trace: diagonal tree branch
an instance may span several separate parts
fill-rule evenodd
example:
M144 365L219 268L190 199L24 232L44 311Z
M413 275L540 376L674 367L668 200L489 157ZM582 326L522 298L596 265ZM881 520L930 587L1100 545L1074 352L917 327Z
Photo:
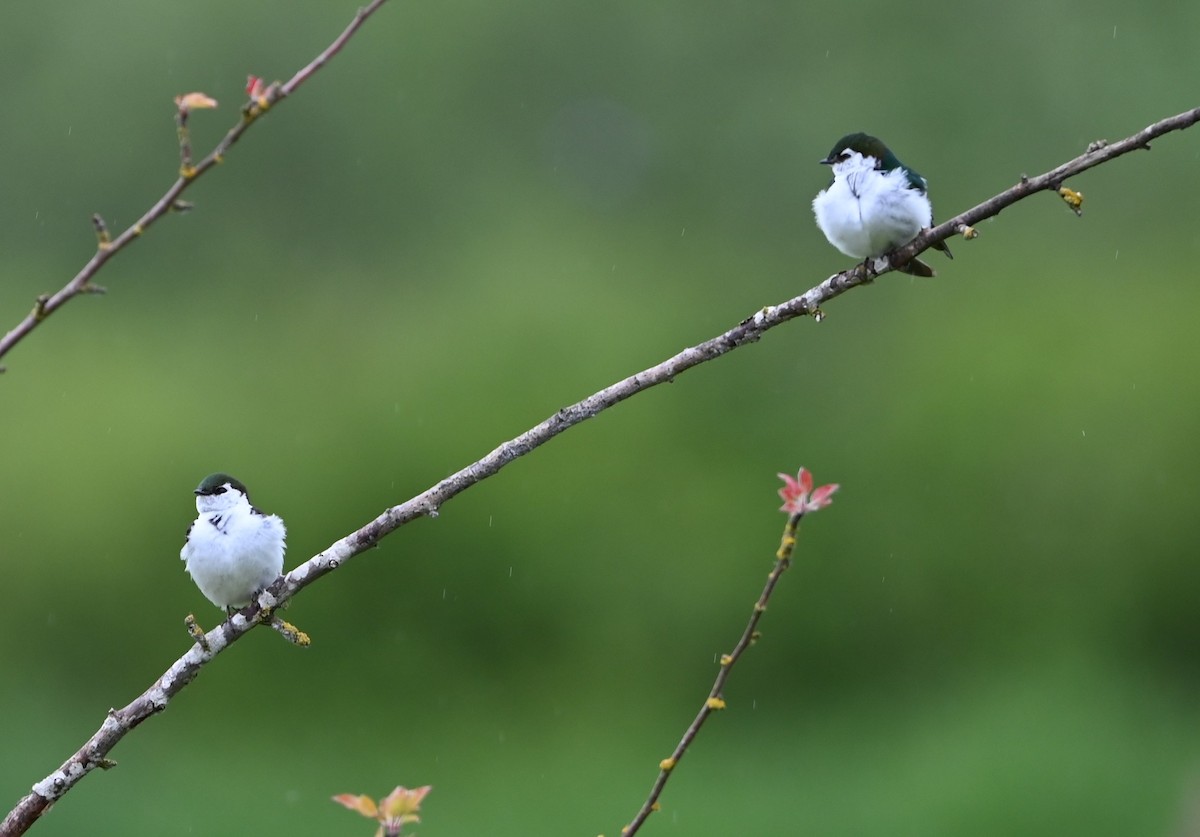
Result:
M1023 175L1015 186L952 218L924 232L911 242L895 251L892 261L899 265L935 244L982 220L996 216L1004 209L1022 199L1040 191L1060 189L1066 179L1135 150L1150 150L1150 142L1165 134L1190 127L1200 120L1200 108L1194 108L1151 124L1139 132L1112 144L1102 140L1091 143L1085 153L1043 174L1033 177ZM1064 195L1068 203L1072 203L1070 195Z
M24 832L49 807L93 769L113 766L107 755L126 733L162 709L215 657L260 622L269 619L268 610L286 602L310 584L376 544L382 538L418 517L436 517L442 504L574 426L643 391L674 380L681 373L758 340L771 329L800 316L810 315L819 321L823 317L819 306L891 269L869 273L860 266L833 275L797 297L763 309L722 334L687 349L567 407L408 501L390 508L275 581L260 597L260 603L251 605L207 634L208 651L196 645L177 660L153 685L122 709L110 711L98 731L55 771L35 785L0 824L0 837L16 837ZM1148 148L1149 141L1166 133L1186 128L1200 121L1200 107L1157 122L1129 138L1097 148L1040 176L1022 179L1015 186L928 231L892 255L898 264L968 225L998 214L1002 209L1039 191L1058 187L1064 179L1139 148Z
M98 215L93 217L98 239L97 251L71 280L53 295L39 295L31 312L12 329L0 339L0 359L54 312L81 294L103 292L102 288L92 283L94 277L108 261L138 238L153 224L178 206L181 195L198 178L223 161L224 156L254 122L272 106L286 98L338 53L363 24L386 0L372 0L367 6L360 8L349 25L329 46L285 83L269 85L257 99L252 99L242 111L242 118L226 134L209 154L193 166L188 159L190 152L185 152L184 163L178 179L138 220L115 238L110 238L102 220ZM181 124L181 143L186 141L185 125Z
M760 594L753 607L747 624L731 652L720 656L718 673L706 699L669 757L659 762L659 772L648 796L630 823L620 829L621 837L633 837L652 813L660 810L659 799L680 760L684 756L707 719L715 712L722 710L727 706L723 696L724 687L734 666L745 652L758 638L757 626L767 608L774 590L782 575L790 566L797 539L797 531L805 510L790 516L785 527L774 565Z

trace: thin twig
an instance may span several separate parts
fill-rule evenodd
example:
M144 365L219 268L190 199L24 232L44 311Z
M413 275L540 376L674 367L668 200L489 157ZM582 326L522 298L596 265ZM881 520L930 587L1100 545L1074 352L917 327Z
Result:
M242 118L226 134L212 151L198 163L190 167L190 147L186 146L186 114L180 124L182 165L180 176L156 203L133 224L105 246L103 242L81 270L59 291L49 296L0 340L0 359L5 355L51 314L81 293L93 292L92 278L109 260L139 237L153 224L173 209L184 207L178 199L193 182L222 161L224 156L256 119L275 104L288 96L338 53L360 27L387 0L373 0L368 5L359 9L350 24L329 46L285 83L272 85L267 90L262 102L254 103L242 112Z
M765 307L733 328L562 409L529 430L497 447L490 453L409 500L391 508L275 581L261 597L263 608L282 605L307 586L374 545L397 528L420 517L436 517L442 504L563 432L638 393L672 380L683 372L760 339L769 330L800 316L822 317L820 305L871 279L858 266L834 275L800 295L779 305ZM92 738L21 800L0 825L0 837L16 837L93 768L111 765L106 755L127 732L166 707L170 699L195 678L201 667L246 633L263 617L257 605L252 605L208 633L209 652L196 645L174 663L149 689L121 710L113 710ZM1027 185L1046 182L1040 189L1049 188L1052 181L1085 170L1147 144L1150 139L1200 122L1199 108L1153 124L1134 136L1089 153L1036 178L1025 178L1015 187L929 231L896 252L897 264L959 230L962 224L978 222L1038 190ZM361 17L379 5L380 0L359 13Z
M714 712L724 709L726 705L723 695L724 686L734 666L748 647L758 639L757 626L766 609L771 596L783 572L788 569L796 542L796 531L804 514L795 514L788 518L774 564L740 639L729 654L722 655L719 661L720 668L709 694L670 756L660 762L658 775L647 798L633 820L621 830L622 837L629 837L637 832L651 813L659 810L658 800L667 782L706 720Z
M194 170L192 166L192 150L190 140L190 131L188 125L190 111L187 107L179 106L176 114L177 132L180 151L180 173L186 172L188 177L194 177Z
M952 218L920 234L912 242L894 251L892 264L901 264L936 243L961 232L982 220L996 216L1005 208L1035 193L1046 190L1059 190L1067 179L1132 151L1149 150L1151 141L1165 134L1190 127L1200 120L1200 108L1195 108L1154 123L1137 133L1117 142L1109 143L1102 141L1093 142L1085 153L1043 174L1033 177L1023 176L1015 186ZM1082 196L1068 189L1063 197L1076 214L1080 214L1076 199Z

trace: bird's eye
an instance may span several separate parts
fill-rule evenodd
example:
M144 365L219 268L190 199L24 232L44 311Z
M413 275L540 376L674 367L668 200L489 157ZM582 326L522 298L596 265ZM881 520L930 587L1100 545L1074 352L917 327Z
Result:
M849 150L843 150L838 156L838 160L848 160L851 156Z
M213 494L218 495L225 493L226 489L225 485L214 489Z

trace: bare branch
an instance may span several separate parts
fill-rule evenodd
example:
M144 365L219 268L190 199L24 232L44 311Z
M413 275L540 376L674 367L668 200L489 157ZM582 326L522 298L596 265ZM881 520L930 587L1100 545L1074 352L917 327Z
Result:
M1167 133L1188 128L1200 120L1200 108L1195 108L1151 124L1138 133L1114 143L1099 141L1091 143L1085 153L1043 174L1031 178L1023 175L1015 186L952 218L924 232L911 242L895 251L892 257L892 263L901 264L934 244L963 231L982 220L996 216L1005 208L1028 196L1044 190L1059 190L1068 178L1135 150L1149 150L1151 141ZM1075 199L1081 200L1082 195L1066 189L1069 194L1062 195L1070 207L1079 214L1079 206Z
M876 276L859 266L833 275L794 299L762 309L723 334L689 348L656 365L601 390L555 414L417 496L388 510L275 581L260 598L260 604L253 604L207 634L208 652L196 645L172 665L147 691L121 710L113 710L89 741L23 798L0 825L0 837L20 835L51 805L94 768L112 766L106 755L127 732L161 709L213 658L265 618L263 611L283 604L307 586L369 548L401 526L421 516L436 517L442 504L563 432L638 393L674 379L683 372L760 339L765 332L795 318L809 314L819 320L823 316L819 306ZM1016 186L926 232L891 256L899 264L930 246L1036 192L1059 186L1064 179L1135 149L1148 147L1148 141L1168 132L1186 128L1200 120L1199 108L1155 123L1126 140L1092 149L1086 154L1035 178L1023 178ZM384 1L378 0L358 13L363 18ZM241 133L237 128L226 139L230 145ZM172 202L179 193L168 192L163 201ZM211 155L196 168L210 165ZM269 94L279 98L281 88Z
M670 756L660 762L659 773L646 800L630 824L621 829L621 837L632 837L651 814L659 809L658 800L667 782L706 720L714 712L725 708L723 690L733 667L743 654L758 638L757 626L782 575L789 567L796 542L796 532L804 513L789 516L776 556L776 560L740 638L731 652L722 656L719 661L720 668L709 694Z
M171 698L195 678L201 667L256 624L257 612L249 619L239 613L204 636L209 650L202 650L198 643L166 670L152 686L123 708L109 710L103 723L93 736L57 770L33 786L31 793L24 797L0 824L0 836L11 837L23 834L54 803L94 768L108 769L116 764L106 756L124 736L148 717L165 709Z
M179 119L182 165L179 177L160 199L133 224L114 239L108 240L108 232L101 222L97 223L99 245L94 255L66 285L53 295L39 297L35 309L0 339L0 359L55 311L80 294L100 291L99 287L92 284L92 279L109 260L139 237L153 224L173 209L185 208L186 204L180 200L182 193L198 178L222 161L224 156L254 122L273 105L287 97L339 52L361 26L386 0L372 0L367 6L360 8L349 25L328 47L284 84L271 84L259 99L250 101L242 112L242 119L230 129L213 150L196 165L190 165L191 150L187 143L186 110L180 110Z

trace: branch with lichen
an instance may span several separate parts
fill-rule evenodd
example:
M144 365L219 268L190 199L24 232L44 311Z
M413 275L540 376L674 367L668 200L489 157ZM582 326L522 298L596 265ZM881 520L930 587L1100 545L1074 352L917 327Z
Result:
M1098 139L1089 144L1085 153L1042 174L1032 177L1022 174L1016 185L920 234L911 242L891 253L891 265L902 264L937 243L958 233L971 240L978 234L972 225L996 216L1004 209L1029 196L1044 191L1054 191L1078 217L1082 215L1083 194L1065 185L1066 180L1132 151L1151 149L1150 142L1168 133L1186 129L1200 121L1200 108L1194 108L1154 123L1135 134L1113 143Z
M55 311L81 294L101 293L105 290L93 282L94 277L110 260L143 234L156 222L172 211L186 211L191 205L180 198L193 182L219 164L232 147L258 118L293 92L340 51L361 26L386 0L374 0L359 10L350 24L327 48L284 83L263 84L261 79L251 76L247 91L249 99L242 109L240 119L205 157L193 164L188 122L192 110L216 107L216 101L202 93L195 92L176 97L176 124L180 147L181 165L177 179L158 200L134 223L114 238L109 235L107 227L100 215L92 215L98 241L96 251L79 272L56 293L39 295L32 311L0 339L0 359L5 355Z
M922 233L910 242L868 266L860 265L832 276L798 297L759 313L779 314L783 319L770 318L770 326L801 315L823 316L819 306L850 289L866 283L908 261L930 247L956 234L972 240L979 235L973 225L999 214L1005 208L1039 191L1054 190L1078 216L1082 213L1083 194L1065 186L1065 180L1132 151L1150 148L1150 142L1165 134L1188 128L1200 120L1200 108L1194 108L1150 125L1134 135L1113 143L1101 140L1091 143L1084 154L1034 178L1022 175L1016 185ZM186 209L190 206L179 198L188 185L220 162L227 151L259 116L292 92L337 53L358 28L385 0L375 0L360 10L350 25L332 45L284 84L263 85L261 79L251 77L248 89L250 99L243 109L242 120L230 130L213 151L193 167L190 163L190 149L185 146L186 114L180 124L182 165L179 180L135 223L114 239L110 239L105 228L96 253L76 276L54 295L39 295L32 311L0 340L0 359L58 308L80 294L104 292L91 280L104 264L169 211ZM104 225L98 214L93 218L98 230Z
M796 543L796 533L804 515L828 506L839 485L830 484L814 489L811 472L802 467L796 479L786 474L779 474L786 484L779 492L785 503L781 508L788 516L773 567L761 592L753 607L749 620L733 649L720 657L718 673L708 695L697 714L670 755L659 763L659 773L647 798L632 821L620 830L623 837L630 837L637 832L652 812L660 810L659 799L667 783L706 720L715 712L725 709L724 688L733 668L745 652L759 637L758 625L767 608L770 599L783 573L789 568Z
M1066 189L1063 180L1136 149L1148 148L1151 140L1169 132L1184 129L1200 120L1199 108L1159 121L1128 138L1112 144L1094 143L1085 154L1035 178L1021 177L1017 185L925 232L884 260L882 267L868 273L858 266L833 275L798 296L777 305L765 307L732 328L570 405L411 499L390 508L270 584L259 600L204 635L207 648L198 642L142 694L120 710L111 710L98 731L56 770L34 786L0 824L0 837L18 836L93 769L113 766L108 754L127 732L158 712L214 658L310 584L365 551L402 526L422 517L436 518L441 505L569 429L639 393L675 379L684 372L758 340L770 330L796 318L810 315L819 322L824 316L820 306L914 256L953 234L972 236L975 223L1038 191ZM291 92L339 49L382 0L376 0L358 13L350 27L320 56L284 85L268 87L261 95L268 105ZM89 267L73 283L34 309L44 316L80 291L98 267ZM207 171L250 123L245 122L226 137L215 151L195 166L199 173ZM104 248L107 229L97 222L101 248L92 262L134 235L128 230ZM1077 212L1083 196L1068 189L1058 193ZM160 199L160 217L178 197L181 187ZM10 333L0 343L0 356L21 337ZM251 113L261 113L262 101L251 103Z

